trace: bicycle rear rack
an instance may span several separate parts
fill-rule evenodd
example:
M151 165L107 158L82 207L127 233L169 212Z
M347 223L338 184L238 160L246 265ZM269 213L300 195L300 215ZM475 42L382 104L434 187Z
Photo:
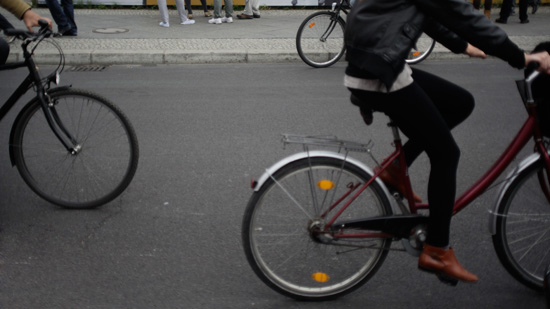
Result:
M338 148L340 153L341 150L358 152L369 153L374 144L371 139L365 144L364 144L351 141L341 140L334 136L309 136L289 134L283 134L282 141L285 147L288 144L303 144L305 151L310 146L331 147Z

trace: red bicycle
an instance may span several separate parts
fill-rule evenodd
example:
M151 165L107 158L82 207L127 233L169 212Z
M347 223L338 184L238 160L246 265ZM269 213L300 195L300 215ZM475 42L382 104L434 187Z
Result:
M301 300L326 300L349 293L369 280L381 266L389 250L402 250L419 257L426 237L427 216L418 212L429 208L427 203L415 203L409 178L405 167L400 171L406 182L404 196L387 188L377 176L396 159L402 167L406 166L398 127L390 123L394 138L395 151L381 163L376 173L363 163L348 156L349 152L357 151L370 153L371 143L363 144L333 138L284 135L282 142L303 144L305 151L287 157L268 168L258 180L252 182L253 194L246 208L242 229L243 245L249 264L262 281L279 293ZM517 82L529 116L511 143L490 169L455 202L454 214L458 213L479 196L493 183L531 139L534 143L534 153L525 158L508 176L503 183L490 219L490 226L497 255L509 273L517 280L534 289L543 290L545 270L550 261L550 161L545 137L550 135L538 120L540 111L533 99L531 86L539 73L535 72L525 79ZM401 240L404 249L390 248L391 242ZM337 147L340 151L317 150L328 146Z

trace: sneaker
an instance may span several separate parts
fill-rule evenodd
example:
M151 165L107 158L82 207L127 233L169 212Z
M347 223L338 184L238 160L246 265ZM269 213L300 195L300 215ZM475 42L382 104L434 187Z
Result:
M180 24L185 25L195 24L195 20L194 20L189 19L185 21Z
M206 11L205 13L204 11L204 16L207 17L211 17L212 15L212 13L208 11Z
M224 17L220 19L222 20L221 21L224 23L232 23L233 21L232 17Z
M220 24L222 23L222 19L220 18L213 18L208 21L211 24Z
M169 27L169 23L167 22L161 22L160 21L159 26L168 28Z

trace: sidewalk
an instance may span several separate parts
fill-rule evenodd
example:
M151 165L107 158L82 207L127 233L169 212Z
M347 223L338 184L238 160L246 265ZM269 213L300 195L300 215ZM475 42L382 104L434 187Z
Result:
M261 18L252 20L240 20L234 17L234 23L216 25L208 24L208 20L198 8L193 11L196 23L192 25L180 25L175 8L170 11L170 29L158 26L160 20L158 10L100 10L78 9L74 13L79 32L77 37L66 37L57 39L64 51L67 65L78 65L99 64L103 65L120 64L161 64L278 62L301 61L296 51L295 44L296 31L306 16L317 10L265 10L261 12ZM535 15L529 15L530 24L520 24L518 16L511 16L506 25L500 25L509 35L512 40L526 51L531 51L540 41L550 41L550 7L540 7ZM42 64L54 63L58 60L56 52L51 45L45 43L36 57ZM429 59L445 59L466 57L462 55L454 55L441 46L436 46ZM1 13L16 27L24 27L23 23L2 9ZM9 62L21 59L19 46L12 46ZM33 9L43 16L51 16L46 8ZM499 9L492 9L492 20L497 19ZM235 11L234 16L242 12Z

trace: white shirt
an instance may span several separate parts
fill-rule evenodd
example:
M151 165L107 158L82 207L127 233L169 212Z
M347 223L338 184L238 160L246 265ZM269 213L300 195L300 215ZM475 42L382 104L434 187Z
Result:
M404 68L398 76L396 80L388 91L384 83L383 83L378 79L368 79L358 78L347 75L345 75L344 81L344 85L349 88L363 90L368 91L388 93L389 92L393 92L401 89L412 84L413 80L412 76L412 71L408 64L405 64Z

